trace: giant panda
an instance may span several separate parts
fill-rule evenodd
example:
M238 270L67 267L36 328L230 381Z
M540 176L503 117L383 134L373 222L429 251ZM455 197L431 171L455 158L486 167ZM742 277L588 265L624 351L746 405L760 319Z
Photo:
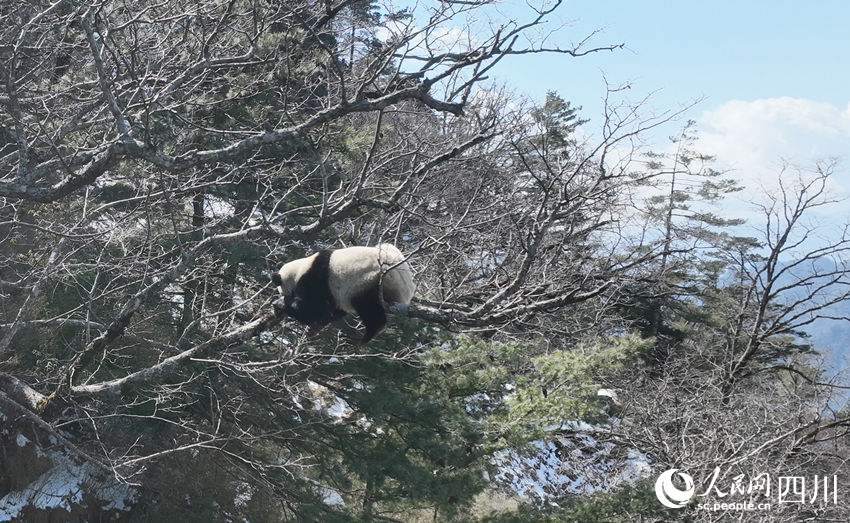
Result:
M375 247L358 246L317 252L310 256L288 262L272 277L283 298L282 311L294 319L317 330L349 313L358 315L365 327L364 343L368 342L386 326L387 318L379 296L379 289L383 290L383 301L409 304L415 292L412 270L401 252L392 244L382 244Z

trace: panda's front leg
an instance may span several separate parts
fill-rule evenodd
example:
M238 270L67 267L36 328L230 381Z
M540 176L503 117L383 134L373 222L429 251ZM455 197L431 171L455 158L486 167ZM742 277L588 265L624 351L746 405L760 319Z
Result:
M288 307L287 296L282 295L278 298L272 302L273 309L277 316L289 316L288 311Z
M319 332L322 329L329 324L346 316L346 312L336 308L333 304L330 304L324 311L322 317L318 320L310 324L310 329L311 333Z
M317 307L313 300L304 297L298 294L289 294L278 300L274 304L276 310L305 325L309 326L321 321L324 313Z

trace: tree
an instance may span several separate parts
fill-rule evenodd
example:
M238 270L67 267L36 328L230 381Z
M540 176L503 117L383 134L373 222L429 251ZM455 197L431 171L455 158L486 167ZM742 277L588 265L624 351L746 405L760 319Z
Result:
M700 153L695 149L697 137L694 121L688 121L682 128L679 136L670 138L673 151L667 154L648 152L645 168L641 175L651 192L647 198L638 198L636 202L645 221L643 228L647 235L659 238L661 251L653 263L646 264L630 288L630 296L624 304L626 315L634 318L634 325L647 337L655 339L654 349L647 357L652 361L661 362L672 356L670 348L683 340L683 332L674 325L675 321L688 314L686 309L691 297L697 298L712 278L717 279L724 263L718 263L710 253L718 246L735 241L729 229L742 224L742 220L719 217L712 207L740 189L737 183L712 167L714 158Z
M850 422L846 412L846 386L837 375L829 376L819 354L811 346L803 329L816 320L843 319L833 308L846 300L845 234L816 234L813 212L836 201L827 193L831 164L825 164L811 172L797 171L790 177L785 170L779 177L778 192L767 195L759 237L749 238L715 235L716 246L700 257L715 268L690 281L689 291L666 295L665 320L678 334L665 339L668 356L644 366L606 367L591 370L589 379L617 392L617 404L609 419L592 425L568 425L552 429L545 440L557 443L539 458L545 460L560 448L574 448L582 441L595 441L588 452L599 454L608 470L634 467L634 456L645 456L641 462L659 472L675 467L693 476L699 494L708 489L714 476L726 502L765 502L764 492L746 492L745 496L731 497L729 487L739 477L746 483L757 474L768 473L776 490L778 476L837 478L838 485L846 481L847 432ZM629 521L642 517L680 518L689 521L715 521L719 514L696 508L697 503L717 501L718 496L698 499L676 513L659 511L651 481L614 485L596 484L592 496L580 495L555 481L542 487L550 490L558 506L545 508L554 518L571 519L577 514L585 521ZM802 518L843 519L847 508L839 503L808 501L802 505L777 503L775 494L771 511L747 511L747 521L798 521ZM565 460L573 483L579 466L596 463L586 456ZM643 354L654 354L657 341L647 337ZM579 474L580 481L591 482L592 474ZM688 271L700 266L692 262L682 264ZM643 335L645 323L639 320L636 325Z
M410 389L405 385L430 378L433 368L401 367L394 354L416 364L413 348L441 343L443 332L416 322L419 335L387 347L356 348L334 328L313 339L273 314L267 273L284 261L326 246L394 241L420 270L420 301L398 315L450 328L489 329L510 339L532 329L537 315L591 299L612 286L617 274L636 262L599 250L598 235L617 233L597 211L617 207L617 187L631 182L599 159L608 150L652 123L612 110L601 142L591 145L569 141L578 121L569 104L552 95L532 123L523 119L524 107L496 104L498 90L481 88L488 70L504 56L548 51L576 57L619 46L552 48L536 43L521 47L522 36L544 23L558 5L529 11L528 19L507 20L459 48L446 48L444 29L485 8L486 4L442 3L426 10L395 10L365 2L175 2L30 3L2 14L0 152L2 327L2 408L52 436L77 457L128 483L184 484L190 498L236 511L234 493L247 484L256 501L242 512L303 517L376 517L400 503L427 504L449 514L481 487L473 478L483 456L465 448L480 444L451 389ZM231 476L211 486L186 473L196 463L227 469ZM177 511L182 502L165 487L144 509ZM402 434L415 429L410 407L434 413L410 447ZM359 417L339 421L326 397L356 406ZM322 502L330 483L350 501L343 509ZM181 466L166 474L149 466L166 458ZM445 477L469 489L447 493ZM439 485L423 471L443 469ZM358 422L384 430L378 439ZM409 463L381 465L382 456Z

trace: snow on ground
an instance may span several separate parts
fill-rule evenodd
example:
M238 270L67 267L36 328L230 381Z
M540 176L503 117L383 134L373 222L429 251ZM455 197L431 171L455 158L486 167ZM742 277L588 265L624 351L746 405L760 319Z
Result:
M546 503L561 496L588 494L602 490L610 490L626 483L631 483L649 475L651 471L649 459L637 449L620 447L608 441L600 441L598 436L605 436L606 428L579 422L564 424L571 429L570 437L559 437L546 441L541 440L533 443L532 448L521 451L503 451L496 454L492 460L498 469L494 480L526 500Z
M54 464L51 468L33 480L25 488L7 493L0 500L0 522L16 520L21 512L28 508L48 510L58 508L65 509L70 513L73 505L81 503L85 494L86 499L95 499L102 504L101 511L127 511L137 499L138 491L127 485L119 482L111 477L105 478L101 472L89 463L80 463L63 451L35 449L38 456L47 458ZM16 443L22 448L31 441L22 434L17 434Z

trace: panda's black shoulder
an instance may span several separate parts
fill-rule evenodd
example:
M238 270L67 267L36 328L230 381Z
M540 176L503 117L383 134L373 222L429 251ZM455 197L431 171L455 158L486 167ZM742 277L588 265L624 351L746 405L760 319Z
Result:
M305 292L330 296L329 276L330 274L330 259L332 250L322 250L317 252L310 266L301 277L296 284L296 293L301 293Z

